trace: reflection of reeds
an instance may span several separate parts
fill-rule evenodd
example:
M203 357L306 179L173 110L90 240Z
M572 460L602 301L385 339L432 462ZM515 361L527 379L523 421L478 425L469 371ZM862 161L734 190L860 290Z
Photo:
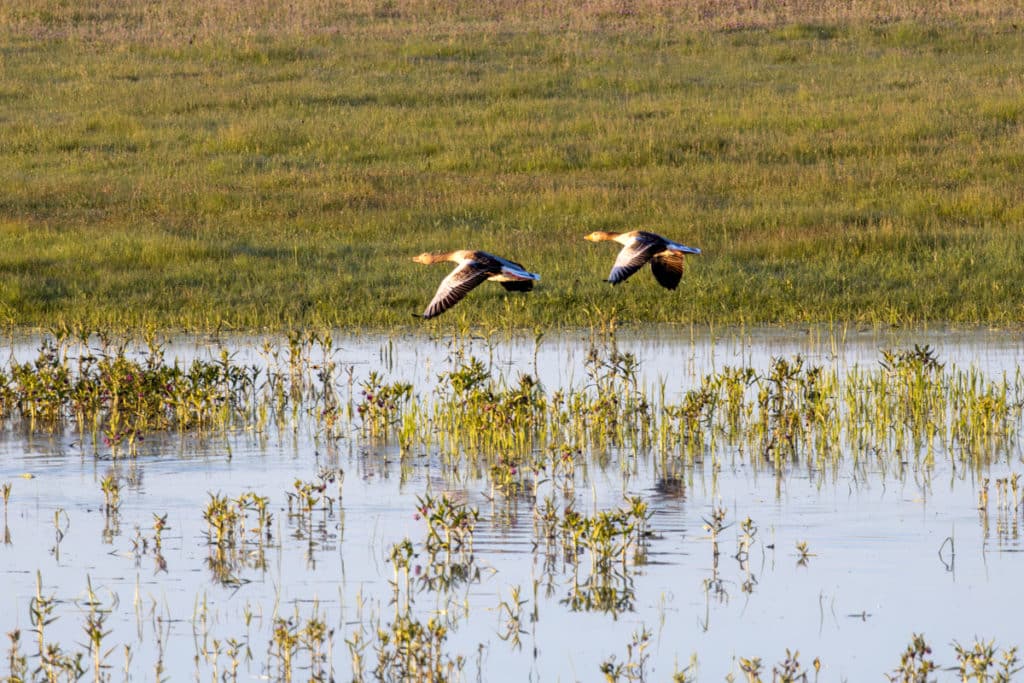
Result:
M2 495L4 510L4 524L3 541L4 545L9 545L12 543L12 539L8 522L8 505L12 490L12 484L9 482L4 482L0 487L0 495Z
M462 670L464 657L449 651L448 637L476 607L466 596L490 575L473 550L478 527L501 528L531 514L537 574L533 578L532 624L554 597L565 609L617 616L636 608L650 548L660 538L651 527L653 508L684 509L702 496L692 481L706 467L714 501L716 477L733 463L773 474L776 485L797 467L819 480L844 468L877 467L883 478L913 471L925 484L940 457L977 477L978 508L985 529L991 509L1001 539L1016 535L1021 503L1019 474L997 476L988 470L1017 444L1024 384L1021 374L994 379L939 363L929 347L882 353L879 364L842 371L810 364L803 357L775 358L763 367L722 368L674 390L662 382L648 387L641 378L642 357L621 351L608 330L592 344L580 382L547 388L532 374L496 372L494 361L477 359L455 340L449 364L440 370L436 387L427 393L377 372L360 377L332 370L330 338L293 334L282 347L265 347L269 366L259 371L236 364L231 354L182 369L151 348L140 361L116 344L92 359L61 342L44 344L38 360L0 378L0 420L36 430L76 429L110 441L104 455L133 456L143 436L156 429L207 434L233 428L297 430L302 418L315 422L314 439L332 449L345 440L365 447L367 462L397 438L399 466L418 467L417 456L427 455L449 491L461 489L469 495L424 493L416 501L423 537L392 544L391 608L360 613L347 641L354 678L447 677ZM342 471L332 466L276 495L212 493L201 511L206 539L206 565L214 582L234 589L266 571L266 550L291 548L273 540L273 508L286 499L288 538L303 540L310 563L332 540L328 522L343 514ZM274 615L259 627L270 674L286 681L300 671L317 681L330 679L332 631L317 606L311 614ZM48 641L44 627L57 617L59 602L37 588L30 610L43 672L107 671L107 613L97 607L85 620L86 648L79 652ZM245 633L214 637L215 619L203 600L193 616L197 654L222 680L235 680L242 662L253 660L247 615ZM729 568L719 564L728 510L713 504L703 524L711 542L712 569L703 583L706 601L728 602ZM585 509L580 498L599 470L621 475L624 502L616 509ZM758 526L748 517L738 524L736 556L740 589L749 597L758 583L748 561L758 542ZM117 536L122 487L133 490L116 465L100 481L108 542ZM518 648L527 602L516 587L497 607L501 639ZM167 570L162 551L168 516L153 514L151 535L135 527L134 559L153 553L158 572ZM642 630L625 660L606 659L601 670L612 679L643 675L646 642ZM812 671L790 652L772 671L777 680L807 681ZM655 479L646 496L628 493L644 458ZM905 656L905 666L927 677L927 653L915 643ZM10 671L23 667L20 634L11 634ZM758 680L766 668L755 658L739 660L748 680ZM476 493L490 494L490 519L466 502ZM961 650L962 663L996 651L983 643ZM800 566L813 557L808 541L794 540ZM987 668L1015 666L1013 649ZM56 519L58 553L67 517ZM2 485L6 521L11 485ZM425 609L422 595L430 595L434 610ZM343 405L346 383L351 411ZM381 358L393 362L391 346Z

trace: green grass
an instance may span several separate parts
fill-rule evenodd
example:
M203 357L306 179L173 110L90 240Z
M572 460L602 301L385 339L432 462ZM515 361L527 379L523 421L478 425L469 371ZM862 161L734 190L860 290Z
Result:
M984 10L963 2L947 14L918 15L890 7L885 21L826 8L813 15L731 8L705 17L686 3L675 9L642 2L633 14L610 2L589 13L527 4L521 16L501 2L490 12L448 4L432 13L413 1L285 8L269 1L263 14L227 2L175 5L177 10L108 0L87 13L50 0L15 0L0 12L0 321L29 327L74 321L91 327L284 328L305 325L380 327L419 324L408 314L422 311L447 269L414 265L409 257L425 250L480 248L513 258L544 277L531 296L510 296L488 283L428 327L581 325L614 309L622 321L784 323L839 320L891 324L927 322L1012 324L1024 318L1024 104L1019 10ZM605 282L616 248L582 241L591 229L651 229L700 248L676 293L661 290L645 272L613 290Z

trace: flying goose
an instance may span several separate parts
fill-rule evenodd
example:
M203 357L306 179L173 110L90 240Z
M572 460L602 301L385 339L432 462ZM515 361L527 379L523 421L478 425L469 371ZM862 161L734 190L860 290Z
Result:
M498 281L507 291L532 291L534 281L540 279L539 275L526 270L522 265L483 251L467 250L458 250L453 252L435 253L426 252L414 257L413 261L427 265L448 261L458 264L442 281L434 297L422 315L425 320L439 315L456 304L470 291L486 280Z
M701 254L701 250L672 241L654 233L642 231L617 232L595 231L585 236L586 240L594 242L607 241L615 241L623 246L617 257L607 281L614 285L624 281L648 262L651 266L652 274L661 286L671 290L676 289L681 279L684 268L684 254Z

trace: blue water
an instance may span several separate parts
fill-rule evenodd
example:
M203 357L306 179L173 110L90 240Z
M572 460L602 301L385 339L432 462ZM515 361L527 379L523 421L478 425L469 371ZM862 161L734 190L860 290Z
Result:
M239 680L276 679L278 666L266 656L273 615L308 619L315 608L334 632L330 663L337 681L353 677L346 640L361 623L371 637L373 620L392 621L389 548L406 537L419 545L425 538L425 523L415 517L416 496L445 491L480 510L472 560L481 578L444 595L421 591L414 599L419 615L442 614L454 623L445 650L465 657L463 680L600 680L600 664L612 656L623 663L631 635L643 626L651 631L647 680L666 680L696 654L698 680L742 679L737 658L762 658L766 677L790 648L808 671L815 656L822 662L822 680L878 680L896 666L913 632L924 633L940 666L955 664L951 643L994 638L1000 646L1024 645L1019 614L1024 557L1020 538L1021 510L999 511L992 492L987 521L978 513L979 480L940 457L929 478L909 465L905 476L872 466L821 473L803 466L790 467L782 478L723 452L718 473L708 464L684 472L682 485L665 485L648 454L618 454L604 470L592 463L576 480L578 507L587 512L621 506L624 493L643 496L653 509L648 564L632 567L633 610L616 615L567 609L572 569L559 559L545 572L542 552L535 552L531 503L491 500L486 478L446 481L435 458L426 453L401 467L395 447L365 442L352 433L326 440L302 412L297 422L259 434L243 429L205 436L151 435L133 460L98 459L70 432L39 436L8 429L0 441L0 482L12 483L4 544L0 546L0 632L20 629L30 671L38 665L28 610L39 571L45 594L57 597L56 618L45 637L69 650L83 649L87 577L102 605L111 609L105 646L112 679L152 680L159 660L169 680L211 679L229 660L208 654L214 640L247 639L255 656L239 668ZM771 357L803 354L815 363L841 368L878 363L879 349L930 342L947 366L976 367L990 377L1016 373L1024 346L1016 334L984 331L848 332L769 330L698 333L686 330L620 336L620 346L642 360L642 384L677 398L700 376L727 364L764 368ZM270 497L274 520L264 568L239 568L240 585L222 586L211 577L202 511L212 492L235 497L249 490ZM417 338L337 337L334 358L358 379L372 370L411 381L425 396L445 364L446 342ZM330 513L317 513L312 543L287 514L287 495L294 481L339 468L345 473L339 502ZM547 389L583 381L586 332L542 342L535 368ZM201 340L182 338L168 346L169 358L215 357L221 345L246 362L262 363L255 339ZM503 372L534 371L534 341L514 338L471 349ZM517 585L522 591L521 647L501 639L503 614L497 607ZM115 517L104 516L99 481L111 470L123 481L122 504ZM704 522L715 505L728 510L716 569ZM735 558L740 521L749 515L759 528L746 568ZM983 474L993 479L1024 470L1017 446ZM154 515L167 515L160 566L152 545ZM34 340L10 340L13 358L34 356ZM636 469L625 481L618 462L626 456ZM801 565L796 543L807 542L812 555ZM370 680L375 656L371 646L363 654ZM295 679L309 678L299 655ZM140 536L148 540L144 553L134 542Z

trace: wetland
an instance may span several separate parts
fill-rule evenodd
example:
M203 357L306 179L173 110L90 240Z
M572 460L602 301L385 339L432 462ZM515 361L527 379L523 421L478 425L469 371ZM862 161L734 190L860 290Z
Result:
M572 335L415 336L159 337L128 341L80 333L11 338L1 377L4 514L0 566L7 587L1 608L8 680L476 680L866 680L1004 680L1018 668L1022 509L1020 434L1024 392L1019 335L994 331L700 330L616 331L612 322Z
M96 2L16 0L0 3L0 532L0 681L216 680L1005 681L1020 676L1021 527L1024 277L1024 121L1019 2L788 2L455 0ZM486 286L438 320L412 322L437 287L438 275L409 262L413 253L457 249L494 250L543 275L529 296ZM647 228L701 248L672 294L646 276L608 287L609 251L586 248L586 233Z

